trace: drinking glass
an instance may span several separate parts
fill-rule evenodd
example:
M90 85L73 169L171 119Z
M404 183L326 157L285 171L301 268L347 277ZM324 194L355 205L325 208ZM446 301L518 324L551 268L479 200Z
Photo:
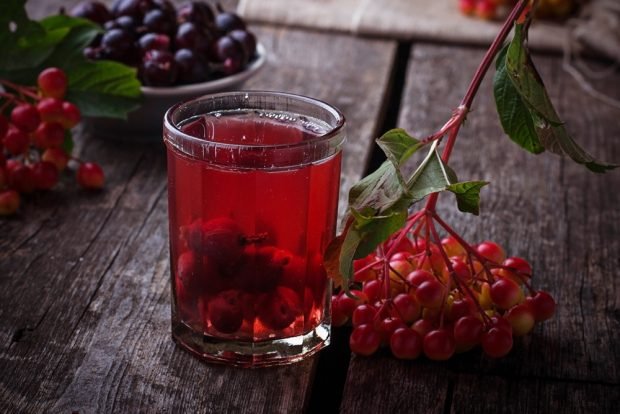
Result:
M179 345L204 360L248 367L279 365L297 361L314 353L329 343L331 287L323 266L323 252L335 234L345 120L341 112L322 101L288 93L247 91L213 94L175 105L167 111L164 121L164 141L167 149L171 280L172 284L172 336Z

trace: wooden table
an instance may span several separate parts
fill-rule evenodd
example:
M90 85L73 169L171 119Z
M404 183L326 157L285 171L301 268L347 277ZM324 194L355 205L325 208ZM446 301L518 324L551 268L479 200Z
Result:
M451 164L463 179L486 179L493 183L482 192L483 208L479 218L458 213L451 197L442 197L439 212L471 241L490 239L502 242L511 254L530 258L535 270L535 286L552 291L559 303L556 318L537 326L529 337L517 340L511 354L500 360L489 360L479 351L461 354L442 364L422 358L412 362L399 361L382 352L368 359L349 355L347 329L335 329L331 347L305 362L281 368L246 370L202 363L174 345L170 335L170 298L165 157L163 146L104 141L81 132L76 150L81 157L98 160L107 172L106 190L95 194L79 191L67 176L56 191L28 196L18 216L0 220L0 412L15 413L260 412L427 413L506 412L611 413L620 404L620 219L619 172L598 176L568 161L549 154L529 156L504 137L498 123L487 78L458 141ZM314 96L338 106L347 115L348 133L343 170L343 196L351 185L380 160L372 140L390 127L402 126L420 137L437 129L456 107L483 52L482 48L364 38L264 26L254 28L269 53L267 68L247 84L247 88L282 90ZM560 56L535 56L553 99L573 134L595 155L611 161L620 161L620 111L590 98L562 69ZM29 1L30 15L40 17L52 12L62 1ZM620 72L596 86L620 98Z

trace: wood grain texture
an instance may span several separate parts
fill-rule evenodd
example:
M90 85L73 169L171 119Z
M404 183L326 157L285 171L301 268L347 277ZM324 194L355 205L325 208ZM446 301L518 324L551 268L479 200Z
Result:
M609 401L618 401L620 365L619 351L620 279L617 270L620 258L619 172L597 175L568 160L549 154L535 156L525 153L504 136L497 120L491 90L491 79L486 79L454 149L450 164L462 180L483 179L492 183L482 191L482 213L479 217L458 213L452 196L440 197L439 213L470 241L494 240L504 245L509 254L528 258L534 266L534 287L551 291L558 302L557 314L553 319L537 326L528 338L516 339L512 353L500 360L490 360L477 351L457 356L448 363L434 365L427 392L444 394L446 385L436 389L437 378L454 377L448 408L453 412L485 412L483 399L487 392L493 401L505 401L505 395L528 397L527 408L544 412L561 408L564 394L572 412L608 412ZM483 54L483 50L431 45L415 44L412 50L399 125L422 138L440 127L460 101L470 79ZM539 56L535 59L559 112L578 141L599 158L620 161L620 144L616 138L620 135L620 111L592 99L574 85L570 77L561 70L559 59ZM373 405L373 399L388 392L394 394L390 384L374 379L419 366L426 367L426 360L407 363L393 360L352 358L341 407ZM406 412L399 409L407 401L415 405L419 395L403 393L403 397L383 401L381 412ZM620 74L597 85L616 97L620 96ZM420 379L404 375L399 378L407 389ZM527 412L518 406L502 404L501 409L508 412ZM496 393L492 390L497 378L505 387ZM591 391L593 396L580 402L579 397ZM517 386L528 383L527 390L520 391ZM534 400L533 395L541 395L541 401ZM428 412L446 412L439 408ZM472 377L480 379L470 385ZM461 377L454 373L470 374Z
M0 221L0 412L32 413L45 412L227 412L288 413L301 412L307 404L316 358L287 367L256 370L242 370L202 363L176 347L170 337L169 275L165 151L162 144L151 147L98 140L79 132L75 155L100 162L106 172L106 191L90 194L77 189L68 173L56 191L28 196L19 215ZM343 173L345 184L361 176L379 120L393 61L395 43L257 27L257 34L267 47L270 58L264 72L247 86L256 89L278 89L310 95L338 105L347 115L351 137L347 145ZM49 3L39 1L40 7L51 7ZM31 2L30 8L46 11Z

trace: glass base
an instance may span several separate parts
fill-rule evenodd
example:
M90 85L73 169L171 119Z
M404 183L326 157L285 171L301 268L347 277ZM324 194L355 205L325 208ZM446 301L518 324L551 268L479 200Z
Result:
M254 368L284 365L300 361L312 355L330 343L330 324L320 324L312 330L302 335L257 342L239 341L213 337L198 333L182 322L178 323L173 322L172 335L175 342L181 347L200 359L209 362L249 368Z

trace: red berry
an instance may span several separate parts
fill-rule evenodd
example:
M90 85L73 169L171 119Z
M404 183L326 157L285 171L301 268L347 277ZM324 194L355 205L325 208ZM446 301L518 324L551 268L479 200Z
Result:
M39 101L36 106L39 113L42 121L51 122L60 122L63 118L63 113L64 115L62 104L64 103L60 99L54 98L48 97L50 98L44 98Z
M523 298L523 292L520 287L516 283L509 279L500 279L496 281L491 286L490 294L492 300L500 309L508 309L519 303Z
M417 269L409 273L406 278L408 283L415 288L419 287L419 285L426 281L435 280L435 278L433 274L425 270L421 269Z
M439 361L448 359L455 353L456 347L455 340L451 332L446 329L437 329L426 334L423 341L423 349L426 356L430 359Z
M500 269L499 274L503 277L509 278L519 284L523 284L523 282L530 279L532 274L532 269L530 264L526 260L519 257L510 257L505 259L502 265L511 269Z
M11 116L11 121L14 125L20 129L25 132L32 132L36 130L41 120L38 112L35 106L28 104L19 104L12 109Z
M23 131L13 126L10 126L4 138L3 143L4 147L13 155L19 155L24 153L28 150L29 146L29 139L27 134Z
M89 189L101 189L104 184L104 176L103 171L99 165L95 163L87 162L83 162L78 168L76 177L78 184L84 188Z
M257 305L257 316L262 323L268 328L276 330L281 330L286 328L294 322L297 317L302 315L302 304L300 299L296 292L289 288L283 287L277 287L274 292L265 296Z
M241 302L240 293L235 290L227 290L219 294L208 302L207 313L211 325L218 331L222 333L229 334L236 332L241 326L243 322L243 312Z
M411 295L402 293L393 298L393 303L397 314L406 324L410 324L419 318L421 310L420 306L417 302Z
M481 243L476 247L476 251L482 256L488 260L499 264L503 262L506 257L504 250L498 245L490 241L486 241Z
M4 167L6 164L6 159L2 151L2 142L0 139L0 168Z
M454 326L454 338L457 344L467 349L476 345L480 342L483 331L483 322L479 319L473 316L464 316L457 320Z
M389 343L391 337L393 333L396 329L402 328L406 328L408 326L398 317L389 316L389 317L380 320L376 320L374 324L375 330L379 333L381 337L382 343Z
M450 316L454 321L462 317L467 316L474 314L478 310L472 300L468 296L460 299L455 299L450 309Z
M370 303L374 303L379 300L383 297L383 284L382 280L369 280L363 284L362 292L366 295Z
M483 350L489 357L494 358L503 357L509 353L513 345L512 334L505 330L499 328L493 327L483 334L482 337L481 342Z
M42 95L48 97L52 97L62 99L66 93L67 85L67 78L65 74L61 69L55 67L51 67L42 71L37 78L37 83Z
M69 161L69 157L63 149L59 148L47 148L43 153L41 159L44 161L48 161L54 164L59 172L63 171L66 167Z
M218 265L227 266L231 266L237 263L243 254L244 248L244 236L242 231L235 221L227 217L218 217L207 221L200 219L195 221L185 229L185 237L190 248L198 253L206 255L213 259Z
M9 187L21 193L31 193L35 188L34 177L31 168L17 161L10 160L7 163L7 182Z
M61 124L54 122L41 122L38 127L34 134L36 144L39 148L44 149L53 147L57 147L61 146L64 141L65 135L65 131Z
M332 295L332 303L331 310L332 326L337 327L344 326L349 319L349 318L346 314L343 309L340 305L339 299L340 295Z
M472 275L470 268L462 259L458 258L451 258L451 264L453 268L455 275L460 281L468 283L471 281Z
M422 337L426 336L426 334L433 330L435 327L434 323L430 320L426 319L420 319L412 325L412 329L419 333Z
M462 245L453 237L447 237L441 240L441 246L448 257L460 256L465 254L466 252Z
M415 331L408 328L400 328L395 330L390 339L390 348L393 355L397 358L410 360L415 359L421 354L423 345L423 338Z
M59 175L58 171L56 167L53 163L46 161L42 161L35 163L32 167L32 173L34 181L35 187L42 190L48 190L52 188L58 181Z
M63 113L61 118L59 121L65 129L71 129L79 123L81 119L81 114L79 108L75 105L69 102L62 102L62 109Z
M7 182L7 172L1 162L0 165L0 190L4 188L6 186ZM0 153L0 158L1 156L1 151Z
M368 299L365 293L355 289L350 290L350 296L342 292L338 299L339 305L347 317L351 318L354 310L358 306L365 303L368 303Z
M351 351L358 355L369 356L377 351L381 343L381 338L378 332L377 333L371 324L363 324L354 328L349 339L349 343Z
M374 324L374 320L377 313L376 308L370 305L366 304L362 304L357 306L353 312L352 317L352 322L353 326L358 326L364 324Z
M421 305L428 308L438 308L443 303L445 294L445 287L440 283L436 280L428 280L419 285L415 292L415 295L418 302Z
M539 322L550 319L555 313L556 303L552 296L548 293L544 291L539 291L532 297L528 297L526 302L532 311L536 321Z
M20 196L16 191L12 190L2 190L0 193L0 216L4 216L11 215L15 213L19 207L20 203Z

